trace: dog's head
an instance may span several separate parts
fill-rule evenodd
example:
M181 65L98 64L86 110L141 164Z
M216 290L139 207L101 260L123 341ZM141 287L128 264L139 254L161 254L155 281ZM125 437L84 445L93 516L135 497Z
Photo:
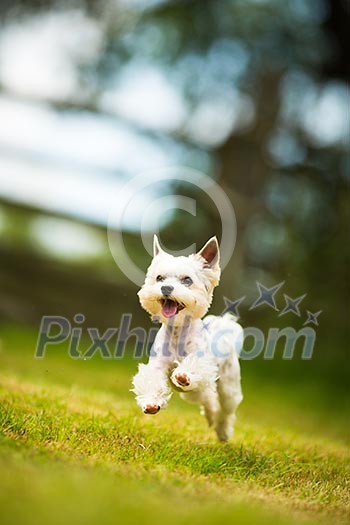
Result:
M201 318L207 311L211 303L214 288L218 285L220 277L219 254L219 247L216 237L211 238L200 251L187 257L183 256L175 257L165 252L160 246L157 236L154 236L154 257L147 271L145 282L138 294L142 307L154 318L158 318L163 324L170 320L176 324L180 324L187 318Z

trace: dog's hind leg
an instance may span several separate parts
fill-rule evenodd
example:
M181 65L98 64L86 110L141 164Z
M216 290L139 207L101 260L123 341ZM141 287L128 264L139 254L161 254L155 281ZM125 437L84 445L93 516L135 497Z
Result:
M239 404L243 398L240 382L240 372L238 360L231 360L233 361L228 361L223 365L217 385L217 389L220 406L215 426L218 439L223 442L228 440L233 434L235 420L236 418L235 413Z
M201 392L182 392L180 395L181 398L190 403L199 404L201 409L201 414L206 416L207 421L209 426L213 426L215 424L220 408L219 399L217 393L213 389L209 388Z
M208 423L210 427L216 423L218 415L220 408L219 400L217 392L208 389L207 391L203 393L202 404L201 406Z

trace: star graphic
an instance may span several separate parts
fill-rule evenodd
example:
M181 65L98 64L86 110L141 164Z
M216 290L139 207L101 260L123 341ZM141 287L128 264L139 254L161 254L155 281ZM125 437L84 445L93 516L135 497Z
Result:
M250 310L265 304L273 308L278 311L279 310L276 305L275 299L274 297L278 290L284 285L285 281L283 281L276 285L270 288L267 288L257 281L256 283L259 290L260 295L253 304L250 308Z
M285 299L286 305L283 310L279 313L279 316L283 315L289 312L291 312L295 314L299 317L300 317L299 305L301 301L305 298L307 294L305 294L294 299L290 298L287 294L283 294Z
M304 325L311 323L316 324L314 325L318 326L318 322L317 320L318 316L322 313L322 310L319 311L315 313L313 313L307 310L307 319L304 323Z
M225 315L224 314L229 312L236 316L239 320L240 316L238 309L239 305L244 301L245 297L245 296L242 297L234 301L232 301L224 296L225 308L221 315Z

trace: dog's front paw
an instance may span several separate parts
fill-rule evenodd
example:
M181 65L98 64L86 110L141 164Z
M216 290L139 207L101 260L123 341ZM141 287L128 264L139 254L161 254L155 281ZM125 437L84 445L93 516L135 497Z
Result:
M145 406L143 410L145 414L155 414L160 410L160 406L155 404L149 404Z
M175 374L175 379L179 386L183 387L187 387L190 386L190 380L187 374L183 373L177 373L179 374Z

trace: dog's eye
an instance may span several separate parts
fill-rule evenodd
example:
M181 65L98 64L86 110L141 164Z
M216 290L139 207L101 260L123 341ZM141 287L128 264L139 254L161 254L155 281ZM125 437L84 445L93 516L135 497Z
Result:
M158 275L156 278L156 281L159 282L164 281L164 277L162 275Z
M182 284L186 285L187 286L191 286L193 284L193 280L188 276L186 276L181 279Z

